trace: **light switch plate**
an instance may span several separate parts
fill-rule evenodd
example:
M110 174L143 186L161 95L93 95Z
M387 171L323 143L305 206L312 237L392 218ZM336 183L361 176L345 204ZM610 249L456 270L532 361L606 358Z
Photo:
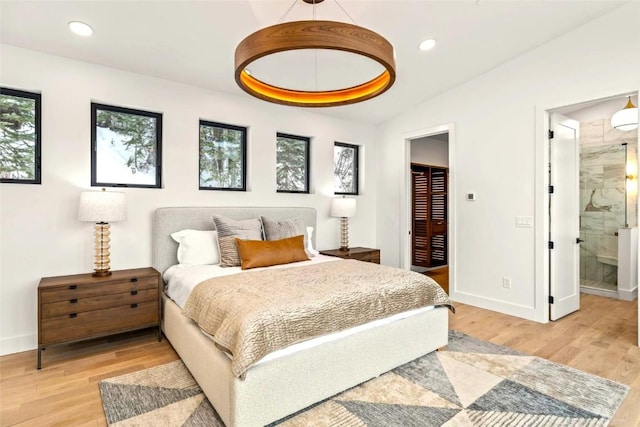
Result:
M517 216L516 219L516 227L532 228L533 226L533 217L529 216Z

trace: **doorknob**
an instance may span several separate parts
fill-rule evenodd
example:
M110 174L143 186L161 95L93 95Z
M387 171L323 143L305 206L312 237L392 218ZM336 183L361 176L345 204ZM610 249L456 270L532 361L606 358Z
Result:
M583 242L584 242L584 240L579 238L576 238L576 243L579 244Z

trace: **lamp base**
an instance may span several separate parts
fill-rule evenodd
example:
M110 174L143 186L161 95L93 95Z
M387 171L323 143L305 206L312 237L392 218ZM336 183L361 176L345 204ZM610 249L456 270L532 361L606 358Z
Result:
M348 251L349 242L348 241L348 218L346 217L341 217L340 238L340 251Z
M92 273L92 277L102 277L111 275L110 266L110 244L109 246L110 238L110 224L103 222L95 223L94 240L95 244L94 267L94 273Z
M93 277L103 277L111 275L113 273L109 270L95 270L92 274Z

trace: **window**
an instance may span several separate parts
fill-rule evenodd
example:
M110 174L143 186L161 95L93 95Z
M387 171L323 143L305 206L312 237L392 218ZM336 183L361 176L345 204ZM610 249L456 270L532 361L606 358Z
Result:
M91 158L92 162L91 181L92 186L161 188L161 157L162 114L125 108L91 103L92 137Z
M41 184L41 94L4 88L0 88L0 182L7 183L18 183Z
M345 143L335 142L334 149L334 193L341 195L358 195L358 162L359 146Z
M246 158L247 128L243 127L211 122L200 120L199 169L199 189L207 190L246 191Z
M309 160L310 138L280 133L277 133L276 158L276 170L277 192L296 193L309 193Z

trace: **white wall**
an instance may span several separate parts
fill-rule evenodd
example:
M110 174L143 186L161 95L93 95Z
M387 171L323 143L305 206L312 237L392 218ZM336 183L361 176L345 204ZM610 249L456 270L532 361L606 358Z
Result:
M448 142L431 137L424 137L411 140L411 162L416 163L435 166L439 166L448 167Z
M565 109L561 108L557 112L580 122L586 122L605 118L609 118L616 112L624 108L628 101L628 96L622 96L590 103L582 108L579 106L570 106ZM634 105L638 106L638 95L632 95L631 100Z
M400 266L404 261L404 242L407 237L405 175L405 139L410 135L448 123L455 123L455 137L451 142L453 155L449 158L451 191L455 196L452 207L454 235L455 280L449 286L454 300L531 319L546 321L545 284L542 242L544 238L544 147L545 135L544 110L638 90L640 86L640 30L636 17L640 16L640 2L631 2L612 12L422 104L380 127L381 144L376 157L387 172L378 178L377 215L377 240L384 264ZM515 228L515 216L534 216L536 228ZM502 288L502 276L512 277L512 289ZM477 201L464 201L467 192L477 192Z
M128 216L126 222L112 223L111 266L113 270L149 266L151 262L151 220L154 209L164 206L308 206L318 209L317 248L324 249L339 247L339 220L328 216L330 200L333 196L333 142L338 141L361 144L361 194L358 198L358 216L350 221L350 241L355 245L375 247L376 202L375 150L371 143L375 136L373 126L338 120L296 108L273 105L244 96L233 96L5 45L0 45L2 57L0 75L2 86L42 92L42 185L0 184L0 354L37 348L37 287L41 277L91 272L93 267L92 224L77 221L77 213L80 191L90 188L90 101L163 112L163 189L125 188ZM248 127L248 192L198 191L198 122L199 118ZM311 195L277 194L275 186L275 134L279 131L311 137Z

